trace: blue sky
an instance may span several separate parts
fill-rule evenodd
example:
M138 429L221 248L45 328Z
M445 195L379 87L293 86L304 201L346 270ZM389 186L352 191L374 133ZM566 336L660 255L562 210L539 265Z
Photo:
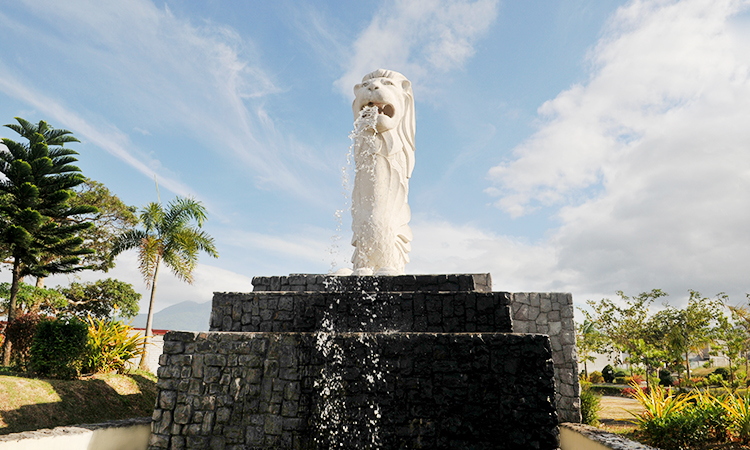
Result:
M394 0L372 3L294 1L246 2L35 0L2 3L0 13L0 122L12 123L14 115L71 130L83 143L75 145L83 174L104 183L126 203L139 206L156 200L155 175L164 201L176 195L193 195L209 208L208 232L216 238L220 259L202 258L192 287L164 275L157 291L157 310L185 300L208 301L213 291L249 291L252 276L324 272L347 265L351 253L348 211L338 232L335 212L346 205L341 182L352 125L352 87L365 74L379 67L400 71L413 82L417 113L416 164L409 189L414 239L408 273L492 272L495 290L572 292L576 302L661 288L679 305L691 288L709 295L727 291L733 303L743 302L748 288L750 196L750 2L737 0L609 1ZM110 274L86 273L82 280L113 276L129 282L146 295L133 254L123 254ZM15 139L14 132L4 128L0 136ZM58 276L50 285L68 281Z

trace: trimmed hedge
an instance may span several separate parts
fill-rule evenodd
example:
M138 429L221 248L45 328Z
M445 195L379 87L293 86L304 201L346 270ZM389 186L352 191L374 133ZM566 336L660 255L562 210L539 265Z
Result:
M30 351L37 328L39 323L44 319L36 313L27 313L18 317L13 321L7 325L5 333L11 344L11 348L12 364L23 370L27 370L27 366L30 358Z
M73 378L79 375L88 347L88 326L77 318L60 318L53 320L44 320L38 324L30 352L30 368L39 375L57 378Z
M595 385L593 384L589 386L589 390L603 395L616 396L621 396L622 394L623 387L601 384Z

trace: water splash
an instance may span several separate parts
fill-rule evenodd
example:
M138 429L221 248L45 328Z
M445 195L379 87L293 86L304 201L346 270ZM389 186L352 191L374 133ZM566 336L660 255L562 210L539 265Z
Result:
M356 443L358 449L373 450L381 450L380 422L382 415L381 408L377 401L378 394L387 388L385 376L389 371L382 366L375 336L370 332L359 333L356 339L336 339L341 335L341 331L336 330L336 306L340 304L341 298L336 298L325 312L321 321L321 329L316 334L316 348L321 354L325 362L321 369L321 373L314 386L318 394L317 417L318 421L316 425L319 431L315 443L321 448L333 449L352 448L352 443ZM363 317L370 317L369 322L361 323L363 330L376 331L374 321L381 307L377 293L377 282L373 283L376 293L363 287L361 279L348 279L348 283L354 281L355 285L344 285L341 277L327 277L325 282L326 291L348 296L353 296L359 300L359 307ZM367 403L363 405L347 405L346 400L347 383L357 382L363 390ZM344 379L345 370L355 367L359 370L359 376L357 380Z
M353 129L348 136L351 141L346 157L346 164L341 169L341 175L342 195L344 199L344 207L333 212L336 224L335 233L331 238L331 244L327 250L331 259L329 273L334 273L340 260L344 261L344 265L348 264L346 257L342 255L341 243L343 231L343 218L346 213L351 212L352 173L356 173L363 167L357 167L354 162L354 154L355 148L365 149L365 151L372 155L371 162L364 168L374 177L374 157L376 149L376 130L378 110L376 106L366 106L354 122Z

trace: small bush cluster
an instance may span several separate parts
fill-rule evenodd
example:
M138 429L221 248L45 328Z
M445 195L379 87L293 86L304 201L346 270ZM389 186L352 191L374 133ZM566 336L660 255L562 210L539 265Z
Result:
M139 347L146 338L131 333L132 328L118 321L98 319L93 319L89 316L88 321L89 347L88 356L85 367L88 372L112 372L123 373L127 366L128 361L140 355Z
M659 378L659 385L664 386L673 386L675 381L671 373L672 372L667 369L663 368L664 369L660 369L658 374Z
M645 412L637 417L639 430L644 442L665 450L681 450L695 448L703 444L724 442L729 440L746 444L750 441L750 397L738 395L729 391L721 395L715 396L708 391L697 390L687 393L676 394L669 388L654 386L651 391L641 389L633 383L631 395L643 405Z
M7 337L12 344L12 360L15 366L44 377L63 378L74 378L82 372L124 372L129 361L140 355L139 346L145 340L132 332L132 328L118 321L88 318L88 325L76 317L48 318L33 314L26 314L14 320L7 328Z
M30 351L37 328L43 317L34 313L27 313L18 317L8 325L5 334L10 341L12 350L11 363L15 366L22 370L27 370L30 356Z
M80 374L84 356L87 351L88 335L88 329L84 323L77 319L58 318L54 320L44 320L39 323L30 351L30 367L36 374L57 378L72 378Z
M593 371L589 376L589 381L592 383L600 383L604 382L604 379L602 373L598 371Z
M633 397L635 398L637 394L636 391L639 390L646 394L650 392L648 388L644 386L639 386L637 384L631 384L631 387L626 388L622 389L621 394L622 396L627 397ZM632 387L634 386L638 386L638 387Z
M599 413L601 407L601 396L597 394L592 390L590 388L590 383L584 382L581 387L581 392L580 396L581 408L582 423L589 425L598 425Z

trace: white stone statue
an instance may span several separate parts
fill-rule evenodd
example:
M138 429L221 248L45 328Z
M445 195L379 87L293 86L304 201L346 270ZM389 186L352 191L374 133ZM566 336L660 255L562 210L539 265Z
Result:
M355 179L352 197L352 244L355 248L352 260L354 267L353 275L395 275L404 274L405 264L409 262L412 234L409 224L411 216L408 200L409 179L413 170L415 159L415 119L413 95L410 82L400 73L382 69L378 69L364 77L361 83L354 86L355 99L353 103L355 126L353 149L355 165Z

